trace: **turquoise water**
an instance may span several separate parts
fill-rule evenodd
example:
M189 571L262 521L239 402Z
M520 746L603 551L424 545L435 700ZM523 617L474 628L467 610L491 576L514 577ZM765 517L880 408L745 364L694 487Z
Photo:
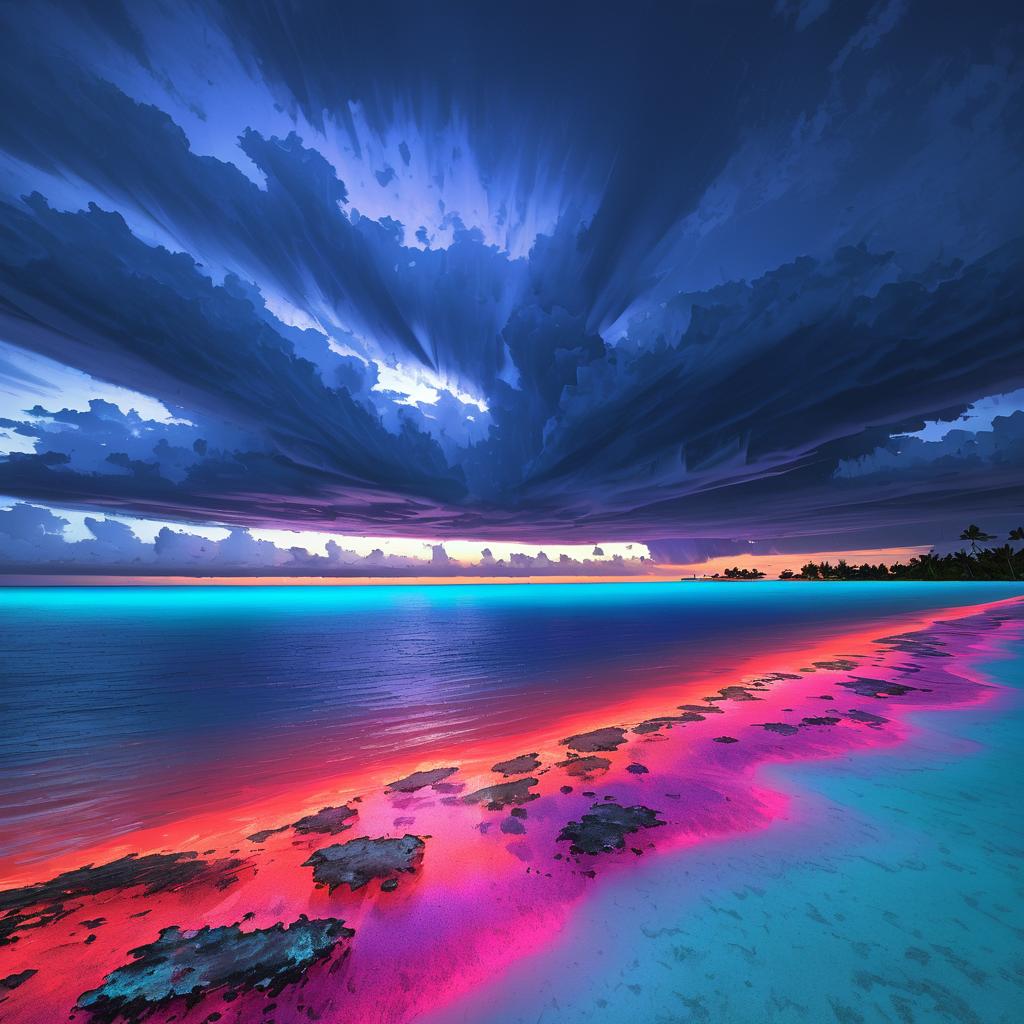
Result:
M986 672L1009 689L986 705L966 710L915 714L918 730L901 746L827 762L775 765L760 778L793 793L790 817L759 834L662 855L618 877L581 904L556 944L540 957L522 962L470 1000L431 1017L428 1024L552 1024L646 1022L748 1024L1017 1024L1024 1016L1024 860L1024 825L1020 759L1024 744L1024 651L985 665Z

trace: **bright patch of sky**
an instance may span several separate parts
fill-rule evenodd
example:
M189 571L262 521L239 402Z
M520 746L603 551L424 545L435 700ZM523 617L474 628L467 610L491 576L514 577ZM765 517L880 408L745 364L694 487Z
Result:
M1024 409L1024 389L1019 389L1009 393L985 397L972 404L959 419L952 421L929 421L922 430L899 436L914 437L926 442L939 442L952 430L963 430L977 432L990 429L995 418L1001 416L1007 416Z
M91 400L100 399L117 405L125 414L134 409L141 417L163 423L175 422L175 418L162 402L138 392L103 382L41 355L33 354L0 340L0 419L27 421L27 410L39 404L53 411L64 409L87 411ZM0 456L13 451L34 452L34 440L0 428Z
M488 549L495 560L507 560L515 553L536 557L542 551L554 562L563 554L576 560L611 561L616 555L626 559L650 558L650 553L645 544L619 542L615 543L562 545L541 545L526 543L465 540L415 539L396 537L369 537L313 531L291 531L279 529L250 529L253 539L269 541L285 551L293 547L303 548L311 554L326 556L328 542L332 541L343 549L364 558L377 548L385 554L431 561L436 545L442 545L449 558L465 564L477 564L483 559L483 550ZM140 540L151 544L161 529L198 536L213 541L224 540L229 534L228 528L212 525L202 525L90 512L38 503L31 503L47 508L68 522L62 534L69 543L92 537L85 522L87 518L116 521L127 525ZM7 509L18 503L18 499L0 496L0 508Z
M488 406L483 400L471 395L449 381L443 381L429 371L418 367L397 363L393 366L377 363L378 381L371 390L379 392L394 392L406 396L399 404L414 405L418 403L435 404L439 401L441 391L447 391L464 404L471 404L477 406L481 412L488 412Z
M526 543L467 540L414 539L390 537L367 537L308 531L291 531L272 529L254 529L249 532L255 539L271 541L285 550L296 545L316 554L325 554L328 541L333 541L343 548L364 557L376 548L387 554L429 559L435 546L442 543L449 558L460 562L474 564L481 561L483 549L488 549L495 560L507 560L514 553L536 556L542 551L555 562L563 553L576 560L610 560L614 557L630 558L651 557L645 544L620 542L614 543L563 545L542 545Z

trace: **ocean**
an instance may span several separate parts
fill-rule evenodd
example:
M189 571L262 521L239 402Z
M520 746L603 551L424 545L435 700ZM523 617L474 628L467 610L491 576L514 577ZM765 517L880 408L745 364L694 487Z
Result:
M240 791L268 790L393 764L529 730L541 723L601 709L643 691L703 678L735 665L903 615L991 601L1024 592L1017 584L899 583L811 584L667 583L333 587L0 588L0 714L16 727L0 735L0 803L4 859L35 859L188 814L199 800L208 808L232 806Z
M126 998L119 965L169 927L187 945L195 929L249 929L351 928L355 937L332 939L298 986L274 994L278 1024L308 1019L445 1024L606 1021L1012 1024L1021 993L1021 796L1015 768L1024 735L1024 586L1011 584L736 584L690 583L336 587L37 588L0 590L0 676L3 680L0 793L0 940L10 927L17 941L0 947L0 974L36 971L10 998L10 1021L28 1024L40 1010L65 1015L78 1000ZM337 886L316 851L359 837L362 843L404 842L409 862ZM262 1020L267 994L239 984L228 1007L217 994L186 1004L146 992L152 1020L206 1021L213 1000L224 1021Z

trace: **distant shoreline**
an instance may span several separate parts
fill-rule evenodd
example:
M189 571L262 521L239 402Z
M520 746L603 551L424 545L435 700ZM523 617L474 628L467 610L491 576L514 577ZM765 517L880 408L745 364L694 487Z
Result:
M93 588L169 588L194 586L217 587L353 587L505 585L603 584L754 583L972 583L976 584L1006 582L1024 584L1024 580L963 579L959 580L894 578L888 579L809 579L798 577L782 580L776 578L752 579L717 577L624 576L620 577L527 577L311 577L191 577L129 576L0 574L0 589Z

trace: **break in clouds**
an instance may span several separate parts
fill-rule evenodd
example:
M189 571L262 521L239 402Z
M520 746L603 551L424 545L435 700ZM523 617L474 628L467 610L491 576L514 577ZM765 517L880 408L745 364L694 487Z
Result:
M715 4L629 22L553 11L540 38L511 12L431 5L403 10L404 30L392 37L388 18L312 3L287 31L251 4L7 5L0 17L0 372L9 401L0 424L0 495L98 513L81 555L89 564L187 566L199 559L188 540L137 541L102 512L240 528L201 554L210 565L330 569L321 556L255 549L245 528L276 527L415 537L477 537L537 542L648 541L652 555L701 557L777 541L811 550L853 543L931 543L975 518L996 526L1024 497L1021 415L1012 410L964 436L932 441L904 437L936 421L953 427L974 402L1024 387L1024 215L1021 39L1010 8L990 3L935 17L927 3L783 3L750 10L742 25ZM60 526L22 504L2 541L7 564L45 563ZM71 404L23 361L26 354L89 385L139 396Z
M10 507L0 509L0 564L11 571L80 574L112 572L136 576L167 575L329 576L334 577L427 577L625 576L649 574L653 563L640 546L627 557L595 547L591 557L574 557L564 552L555 554L512 551L506 556L497 556L485 545L477 557L462 560L450 556L443 543L423 544L423 555L391 553L377 547L364 554L344 546L344 541L327 540L322 553L298 544L288 545L252 535L245 527L233 527L218 539L186 529L161 526L151 541L141 538L130 525L116 519L85 516L83 523L85 536L69 536L70 519L50 509L18 501Z

